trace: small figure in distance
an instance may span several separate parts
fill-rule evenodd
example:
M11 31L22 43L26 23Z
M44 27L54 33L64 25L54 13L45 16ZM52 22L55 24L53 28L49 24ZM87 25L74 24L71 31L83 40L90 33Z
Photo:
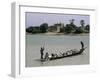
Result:
M43 50L44 52L44 47L41 47L40 52L41 56L41 60L43 60L43 54L44 56Z

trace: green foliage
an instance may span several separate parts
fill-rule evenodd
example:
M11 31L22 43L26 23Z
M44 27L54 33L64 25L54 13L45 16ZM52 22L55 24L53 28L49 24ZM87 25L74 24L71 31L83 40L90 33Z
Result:
M39 33L40 33L40 30L34 28L32 31L32 34Z
M40 31L39 27L32 27L32 26L28 28L27 27L26 32L34 34L36 33L40 33Z
M84 27L85 23L85 21L83 20L80 21L81 27Z
M48 24L46 23L44 23L40 25L40 29L41 33L43 33L47 32L48 26Z
M77 27L74 23L74 21L76 20L72 19L68 21L70 21L70 24L66 24L65 29L65 33L71 33L75 31Z
M31 26L28 28L26 28L26 32L31 33L32 33L33 29L33 27Z
M76 25L72 24L67 24L65 28L65 33L73 33L71 32L75 31L76 27Z
M79 33L83 33L85 31L80 27L78 27L74 33L79 34Z
M30 26L30 27L26 29L26 32L34 34L39 33L43 33L47 32L48 26L48 24L46 23L44 23L39 26Z
M85 31L86 29L89 33L90 29L90 25L86 25L85 27Z
M74 21L76 20L72 19L71 18L69 26L73 28L74 30L76 28L76 24L75 26Z
M60 28L60 32L58 33L74 33L78 34L83 33L89 33L90 29L90 25L83 26L85 25L85 21L83 20L80 21L80 25L82 26L79 27L74 24L74 21L76 20L72 19L71 19L69 24L65 24L67 25ZM26 32L29 33L35 34L38 33L45 33L50 31L48 27L48 24L46 23L44 23L39 26L31 26L27 28L26 27ZM55 28L52 28L52 32L53 30L56 31L55 26L56 28L55 24L53 27Z

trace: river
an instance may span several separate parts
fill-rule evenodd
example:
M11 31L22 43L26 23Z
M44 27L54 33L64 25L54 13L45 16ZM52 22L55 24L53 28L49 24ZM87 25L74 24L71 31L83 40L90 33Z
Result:
M68 35L28 35L30 34L26 35L26 48L25 59L25 63L26 67L33 67L48 66L69 65L78 65L89 64L89 35L83 36L76 35L72 36ZM41 62L39 61L40 57L40 47L43 46L44 46L45 50L44 53L48 52L49 54L52 53L57 53L64 52L71 49L80 49L81 47L80 41L83 41L85 46L87 47L85 51L82 54L75 56L65 58L51 61Z

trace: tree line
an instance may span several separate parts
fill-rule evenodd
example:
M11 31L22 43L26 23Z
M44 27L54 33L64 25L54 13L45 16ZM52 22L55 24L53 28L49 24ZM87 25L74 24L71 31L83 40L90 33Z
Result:
M26 32L34 34L37 33L46 33L48 28L48 24L46 23L44 23L39 26L31 26L27 28L26 27Z
M80 20L80 26L75 25L74 21L76 20L72 19L70 21L69 19L69 24L67 24L61 28L60 29L59 33L66 33L64 34L73 33L79 34L82 33L89 33L90 29L90 25L89 24L85 25L85 21L84 20ZM26 27L26 32L29 33L35 34L36 33L44 33L49 32L48 29L49 28L48 23L44 23L39 26L31 26L27 28Z

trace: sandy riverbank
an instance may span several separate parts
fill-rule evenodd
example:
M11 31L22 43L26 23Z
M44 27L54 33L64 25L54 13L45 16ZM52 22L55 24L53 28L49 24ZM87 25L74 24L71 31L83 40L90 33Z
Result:
M74 36L89 36L89 33L82 33L78 34L70 33L69 34L61 33L52 32L48 32L46 33L40 33L34 34L30 33L26 33L26 35L53 35L51 36L56 35L61 35Z

